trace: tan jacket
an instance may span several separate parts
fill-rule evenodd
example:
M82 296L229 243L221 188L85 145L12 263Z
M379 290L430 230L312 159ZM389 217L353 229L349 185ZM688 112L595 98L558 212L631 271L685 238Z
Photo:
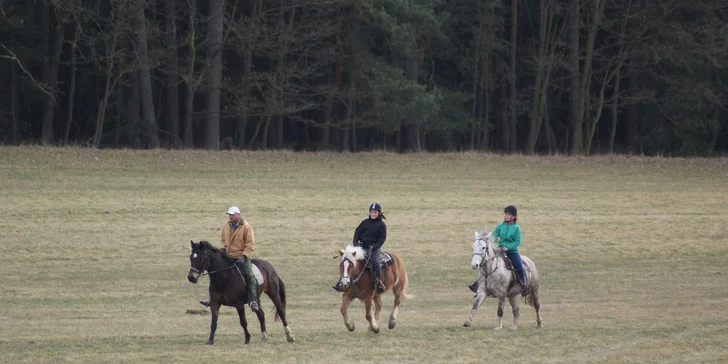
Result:
M238 227L233 234L230 222L225 223L222 229L221 240L221 248L227 249L226 250L227 255L234 258L238 258L243 255L244 255L251 260L254 249L254 233L250 224L241 218Z

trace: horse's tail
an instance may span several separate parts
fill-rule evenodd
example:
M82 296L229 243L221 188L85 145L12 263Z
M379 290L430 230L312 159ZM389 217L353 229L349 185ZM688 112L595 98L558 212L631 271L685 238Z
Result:
M411 299L416 297L414 295L409 293L408 290L408 282L409 282L407 273L405 273L404 282L403 295L405 299Z
M535 303L536 301L533 289L532 291L528 293L524 299L524 302L528 305L532 307L535 307Z
M404 282L402 290L403 298L405 299L409 299L414 298L416 297L412 294L408 293L408 286L409 284L408 275L406 271L406 267L403 261L397 256L393 254L389 254L394 257L397 262L398 267L399 271L404 273Z
M286 295L285 286L283 282L280 278L278 278L279 290L279 294L281 302L281 305L283 309L283 312L279 312L277 308L274 317L274 321L278 321L281 315L285 313L286 307Z

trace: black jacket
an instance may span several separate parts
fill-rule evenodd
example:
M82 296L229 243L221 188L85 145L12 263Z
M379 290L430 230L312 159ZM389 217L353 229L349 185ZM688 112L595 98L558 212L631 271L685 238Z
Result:
M358 245L361 241L361 247L368 250L371 246L372 250L380 249L386 240L386 225L380 215L377 219L369 219L371 218L364 219L356 229L354 234L353 241L354 245Z

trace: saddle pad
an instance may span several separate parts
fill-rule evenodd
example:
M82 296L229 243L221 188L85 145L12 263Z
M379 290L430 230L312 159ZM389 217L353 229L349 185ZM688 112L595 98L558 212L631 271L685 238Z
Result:
M252 264L253 269L253 273L259 286L264 284L264 280L263 276L258 267L254 264Z

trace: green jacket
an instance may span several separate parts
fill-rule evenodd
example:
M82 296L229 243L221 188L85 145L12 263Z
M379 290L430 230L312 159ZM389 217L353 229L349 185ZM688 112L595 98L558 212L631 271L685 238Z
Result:
M492 237L500 237L499 242L500 246L507 248L507 252L518 252L518 247L521 242L521 228L517 223L509 224L502 222L495 229L492 233Z

